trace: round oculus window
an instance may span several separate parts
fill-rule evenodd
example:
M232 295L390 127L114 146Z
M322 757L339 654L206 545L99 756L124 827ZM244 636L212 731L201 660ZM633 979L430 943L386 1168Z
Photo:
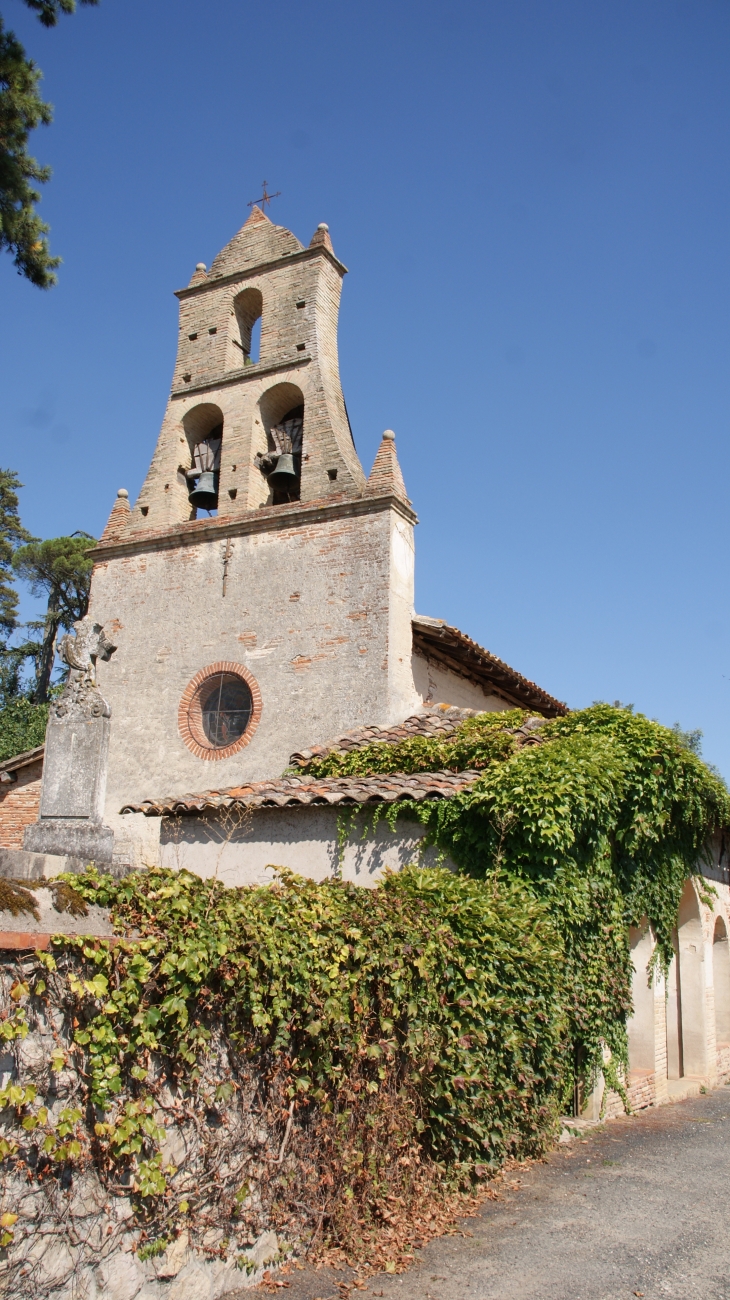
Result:
M253 703L250 689L244 680L232 673L221 673L208 681L201 703L202 721L203 730L210 744L217 749L227 747L240 739L248 725L253 709Z
M256 681L246 668L236 663L220 662L200 671L189 684L180 702L178 719L181 736L188 748L200 758L215 760L228 757L249 743L256 729L261 713L261 697Z

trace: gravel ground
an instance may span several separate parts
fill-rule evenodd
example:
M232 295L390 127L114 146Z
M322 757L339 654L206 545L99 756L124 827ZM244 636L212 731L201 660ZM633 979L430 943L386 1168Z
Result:
M477 1216L460 1222L461 1234L436 1239L420 1252L413 1268L401 1277L381 1274L367 1280L367 1290L351 1290L351 1297L382 1297L386 1300L629 1300L642 1296L649 1300L730 1300L730 1087L721 1087L709 1094L607 1123L551 1153L546 1162L530 1166L511 1175L499 1201L487 1201ZM277 1275L291 1285L276 1291L288 1300L322 1300L347 1294L350 1274L308 1268ZM263 1288L237 1294L258 1300Z

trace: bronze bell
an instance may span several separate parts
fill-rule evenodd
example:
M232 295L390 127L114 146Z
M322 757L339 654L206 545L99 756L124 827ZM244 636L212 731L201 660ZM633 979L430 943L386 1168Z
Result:
M294 461L294 456L290 453L281 453L278 458L276 466L269 476L269 482L274 489L290 489L295 485L297 477Z
M206 470L201 472L196 486L189 493L189 501L194 507L209 510L217 508L218 504L219 471Z

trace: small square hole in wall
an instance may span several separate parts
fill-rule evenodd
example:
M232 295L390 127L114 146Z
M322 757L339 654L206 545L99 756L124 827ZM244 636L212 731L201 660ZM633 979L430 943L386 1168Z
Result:
M140 507L141 513L145 518L148 514L149 507L147 506L142 506Z
M217 327L212 327L208 329L209 336L210 335L215 335L217 332Z
M301 352L305 350L306 345L302 343L297 345L297 351Z
M197 331L193 333L189 334L188 337L190 341L196 340L198 337Z
M183 375L183 381L187 383L188 381L189 383L191 379L191 375L190 373L186 373L184 374Z
M329 480L334 482L337 478L338 472L337 468L332 468L327 471Z
M229 497L233 500L235 500L237 496L237 488L228 489L229 493Z
M305 307L307 303L303 300L300 301L297 301L296 305L297 309L301 309Z

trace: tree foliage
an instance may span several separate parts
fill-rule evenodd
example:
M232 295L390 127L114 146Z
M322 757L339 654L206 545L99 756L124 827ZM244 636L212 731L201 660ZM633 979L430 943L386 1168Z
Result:
M38 747L44 743L49 708L48 704L36 704L25 695L19 694L14 697L10 696L6 697L0 708L0 762Z
M0 469L0 632L8 636L13 632L17 625L17 593L12 585L12 560L16 548L23 543L29 543L34 540L20 522L18 490L22 486L16 473L12 470Z
M28 585L33 595L47 597L47 606L41 640L35 647L36 670L35 703L47 703L54 661L56 637L60 628L70 629L74 622L84 617L87 612L93 563L89 553L97 542L87 533L79 532L72 535L43 541L33 541L15 551L12 562L14 570Z
M13 32L6 30L0 17L0 247L12 253L18 272L40 288L48 288L56 282L55 268L60 264L60 258L51 256L47 239L49 227L42 220L34 207L41 197L37 186L47 182L51 174L49 167L40 165L28 152L28 140L31 131L52 121L52 107L39 96L41 73ZM74 13L76 0L24 0L28 8L36 12L41 23L48 28L55 25L61 13ZM79 0L84 4L96 4L99 0Z

